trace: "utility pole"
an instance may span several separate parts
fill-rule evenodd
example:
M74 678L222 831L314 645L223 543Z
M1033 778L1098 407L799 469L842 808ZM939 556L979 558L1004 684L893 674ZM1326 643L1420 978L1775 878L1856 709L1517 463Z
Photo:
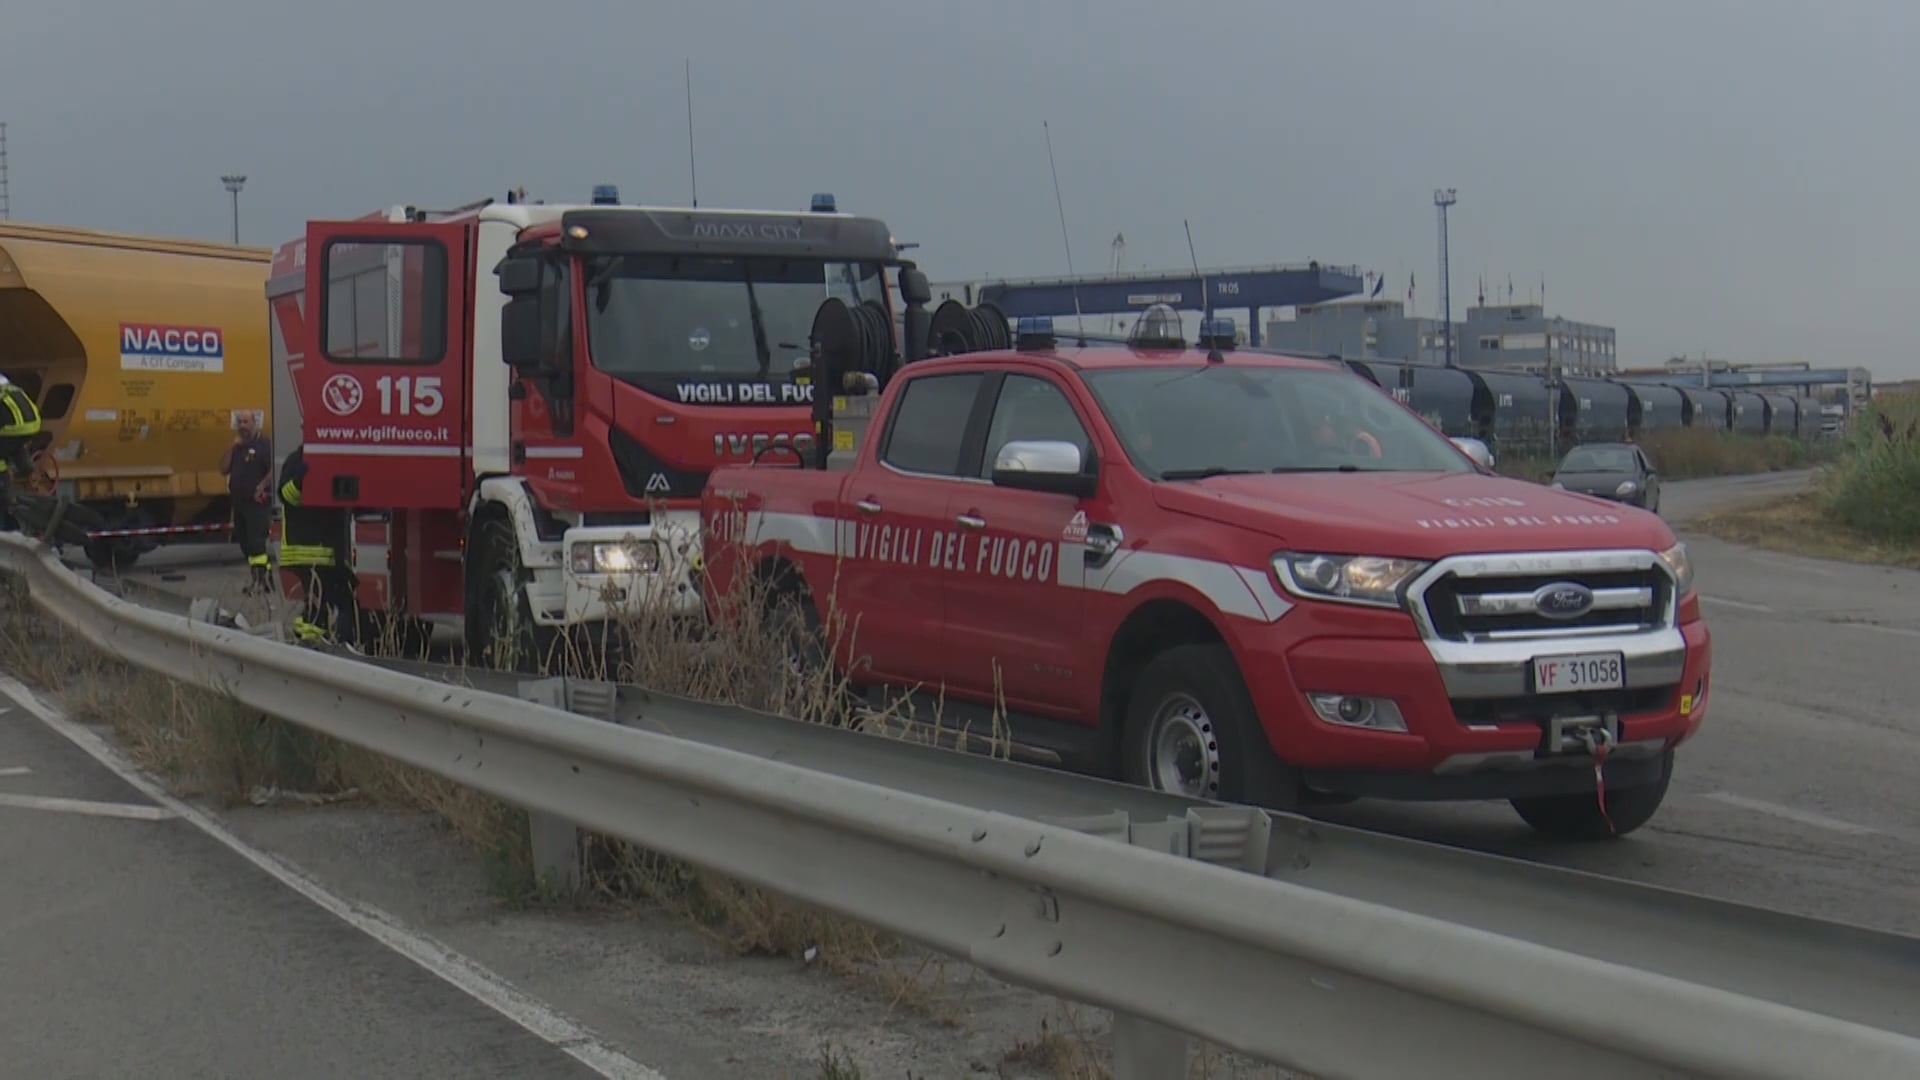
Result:
M6 137L7 123L0 120L0 220L10 219L10 199Z
M232 200L232 242L236 245L240 243L238 205L238 197L247 177L241 174L228 174L221 177L224 186L231 196Z
M1455 366L1454 333L1451 321L1450 286L1450 262L1448 248L1448 230L1447 211L1456 201L1456 190L1452 188L1435 190L1434 201L1438 214L1441 309L1441 318L1445 352L1444 366L1451 368Z

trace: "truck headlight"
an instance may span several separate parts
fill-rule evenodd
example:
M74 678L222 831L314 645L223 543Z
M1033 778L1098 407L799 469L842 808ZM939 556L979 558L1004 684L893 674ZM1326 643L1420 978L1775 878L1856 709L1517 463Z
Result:
M571 544L570 559L572 572L576 574L603 574L648 573L658 570L659 562L658 545L653 541L624 541L579 541Z
M1392 608L1401 606L1401 588L1430 565L1423 561L1386 557L1283 553L1273 557L1275 574L1287 591L1298 597Z
M1659 557L1676 580L1676 596L1685 596L1692 588L1695 577L1685 542L1678 542L1672 547L1659 553Z
M1616 497L1623 497L1630 496L1637 488L1637 483L1631 480L1620 483L1615 490Z

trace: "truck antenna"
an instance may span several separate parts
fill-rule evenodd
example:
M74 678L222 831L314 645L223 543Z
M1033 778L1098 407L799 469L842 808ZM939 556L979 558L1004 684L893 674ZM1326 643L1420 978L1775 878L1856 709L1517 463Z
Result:
M1207 324L1211 321L1210 308L1210 294L1207 288L1205 279L1201 272L1191 234L1190 223L1183 218L1183 227L1189 248L1191 262L1196 275L1202 296L1202 316L1201 335L1209 341L1214 340ZM1207 357L1209 361L1223 361L1224 357L1220 351L1217 343L1212 343Z
M686 102L689 148L689 168L692 205L695 209L698 205L697 188L697 174L695 164L694 124L691 83L690 58L686 58L684 66L685 74Z
M1079 343L1083 348L1086 344L1084 323L1077 280L1072 262L1070 242L1056 166L1052 147L1048 122L1043 119L1043 132L1045 136L1057 207L1061 225L1070 283L1074 300L1077 327L1081 338Z

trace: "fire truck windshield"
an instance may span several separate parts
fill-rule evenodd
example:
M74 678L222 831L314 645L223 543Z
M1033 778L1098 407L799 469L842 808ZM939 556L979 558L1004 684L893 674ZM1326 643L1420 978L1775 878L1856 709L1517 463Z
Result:
M1084 377L1130 457L1141 470L1164 480L1194 479L1220 474L1337 471L1467 472L1474 467L1439 433L1362 378L1342 371L1213 362L1204 366L1150 365L1088 372Z
M584 266L588 339L593 366L613 376L656 391L672 381L693 378L724 382L790 383L795 360L807 356L809 334L819 305L831 295L853 304L869 299L885 301L884 276L878 263L854 264L783 258L720 258L628 255L591 258Z

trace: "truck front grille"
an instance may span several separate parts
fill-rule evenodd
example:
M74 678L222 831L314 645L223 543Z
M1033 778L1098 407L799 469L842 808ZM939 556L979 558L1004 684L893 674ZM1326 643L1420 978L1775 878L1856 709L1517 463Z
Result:
M1548 553L1448 560L1438 565L1416 585L1413 599L1428 635L1445 640L1468 642L1653 631L1670 623L1674 582L1651 551L1609 553Z
M1467 725L1486 725L1546 722L1550 716L1613 715L1625 719L1670 708L1678 691L1675 685L1561 695L1449 700L1458 724Z

